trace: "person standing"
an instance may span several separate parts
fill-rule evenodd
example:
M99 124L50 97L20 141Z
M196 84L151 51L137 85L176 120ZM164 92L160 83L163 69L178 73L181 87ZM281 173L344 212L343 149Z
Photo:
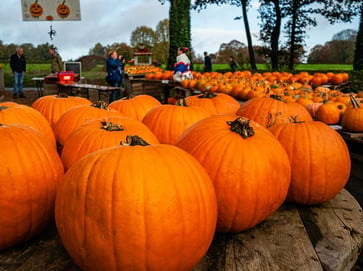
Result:
M106 65L107 73L106 79L107 83L111 86L120 88L122 79L121 75L122 75L124 61L121 60L122 56L118 57L117 50L113 50L109 52L108 57L106 61ZM113 91L112 91L109 96L109 103L113 103L112 102L121 98L121 89Z
M57 48L53 46L51 46L49 50L49 54L50 53L52 58L51 61L51 73L57 73L63 70L63 64L62 60L60 56L57 52Z
M21 98L25 98L25 96L23 93L23 87L24 75L26 71L26 60L24 54L23 48L19 47L18 47L13 55L11 55L10 60L10 66L12 70L14 78L13 91L13 99Z
M193 77L192 72L191 74L190 65L191 63L186 53L190 50L186 47L179 47L177 50L177 55L176 62L174 65L174 72L173 77L174 81L181 82L185 79L192 79Z
M210 57L207 52L204 52L204 72L212 72L212 62Z
M237 65L236 61L235 61L233 56L230 56L229 64L232 72L236 72L235 71L237 67Z

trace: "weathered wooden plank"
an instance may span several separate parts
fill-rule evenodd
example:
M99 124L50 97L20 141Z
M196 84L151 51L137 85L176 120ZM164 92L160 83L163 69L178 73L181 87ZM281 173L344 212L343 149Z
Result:
M324 270L331 271L340 271L351 270L355 263L363 246L363 215L362 210L358 203L353 196L343 189L335 198L321 205L308 208L297 208L300 213L306 229L309 234L316 251Z
M258 270L260 271L283 270L310 271L323 270L299 215L296 209L290 205L285 204L269 218L259 225L245 232L234 234L218 234L216 235L210 248L205 256L192 271L238 271Z

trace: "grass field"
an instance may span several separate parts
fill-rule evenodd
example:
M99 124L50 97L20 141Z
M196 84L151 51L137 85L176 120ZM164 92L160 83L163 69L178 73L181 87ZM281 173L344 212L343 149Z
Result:
M332 71L335 72L349 72L353 70L353 65L337 64L298 64L294 67L296 72L302 71L306 71L312 73L319 71L324 72ZM24 82L24 87L34 87L34 82L30 79L33 77L42 77L50 73L50 63L38 64L27 63L27 71L25 75ZM103 80L105 73L103 65L99 65L93 69L89 71L82 71L82 76L92 81L98 79ZM5 87L11 87L13 81L10 66L7 62L7 64L2 64L3 68ZM222 64L213 64L213 71L221 71L221 72L229 70L229 65L224 63ZM268 71L269 69L268 65L264 64L257 64L258 71L261 72ZM193 64L193 70L203 72L203 64ZM248 65L244 67L238 67L242 70L248 69Z

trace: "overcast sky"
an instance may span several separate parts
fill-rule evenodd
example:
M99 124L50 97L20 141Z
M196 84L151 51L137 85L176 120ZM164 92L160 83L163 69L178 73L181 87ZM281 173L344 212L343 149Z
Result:
M63 60L75 59L88 53L89 49L99 42L104 45L120 42L130 43L131 32L139 26L145 25L154 29L160 20L168 18L169 4L161 5L158 0L135 0L131 1L121 0L80 0L81 21L45 21L35 22L23 21L21 6L21 0L2 0L0 11L0 40L5 44L16 43L14 44L31 43L36 46L47 42L57 45ZM204 50L212 53L217 52L221 43L227 43L234 39L246 43L243 24L241 20L232 19L241 15L241 9L234 6L225 5L221 6L212 5L200 12L191 11L192 31L192 46L197 55L201 55ZM357 16L352 23L329 25L327 20L319 18L318 26L307 31L308 37L306 41L308 51L317 44L323 44L331 39L334 34L346 29L358 30L359 20ZM252 33L258 35L258 24L259 22L256 3L249 11L250 25ZM52 42L48 34L51 24L56 34ZM62 3L62 0L52 0ZM254 43L259 44L255 38Z

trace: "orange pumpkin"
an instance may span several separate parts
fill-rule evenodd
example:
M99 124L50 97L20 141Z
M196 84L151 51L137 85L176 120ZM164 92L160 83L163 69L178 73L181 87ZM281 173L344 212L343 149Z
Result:
M242 104L236 113L237 115L245 117L257 122L265 127L269 128L278 123L288 122L288 109L285 103L277 99L270 97L257 97L259 98L254 98Z
M30 5L29 10L30 14L34 17L36 18L40 17L43 13L43 9L41 5L39 3L38 5L38 0L35 1L35 2Z
M122 117L107 117L107 118L92 120L86 122L74 130L66 139L64 144L61 156L65 169L67 169L82 157L97 150L105 148L119 145L121 141L125 141L127 135L138 135L151 144L158 144L159 142L155 135L142 123L133 119Z
M65 4L65 1L63 1L61 5L60 3L57 8L57 13L61 18L65 18L69 16L70 12L71 12L69 6Z
M185 99L188 105L193 106L197 106L201 107L205 109L212 114L235 114L237 110L238 110L240 106L239 102L228 94L220 93L216 93L206 92L202 94L190 96Z
M40 112L48 121L52 127L53 127L63 113L72 108L81 105L91 105L92 103L91 101L85 98L81 97L74 96L70 96L63 94L59 94L57 95L49 95L41 97L34 101L31 106L33 108Z
M343 114L341 124L343 129L344 129L351 132L363 132L363 109L357 99L352 96L354 95L350 95L351 103L353 107L351 108L346 109L344 113Z
M260 223L278 209L285 200L290 182L290 164L287 154L278 141L267 129L257 123L244 118L231 115L214 115L200 121L182 134L176 146L185 150L191 154L200 162L210 175L216 191L218 210L217 230L223 232L236 232L246 230Z
M104 149L88 155L77 162L68 170L57 192L55 212L56 225L63 244L75 262L84 270L191 270L203 257L211 243L215 230L217 210L215 193L210 178L203 167L189 154L174 146L163 144L139 146L128 140L127 145Z
M0 123L5 124L22 124L34 128L38 130L46 136L53 146L56 146L56 141L55 136L52 129L50 125L43 115L36 110L28 106L9 102L4 103L0 103Z
M346 108L345 104L333 102L335 103L327 103L323 104L317 109L316 114L316 120L318 120L330 125L338 124L340 121L342 113Z
M153 96L147 95L139 95L133 97L131 96L120 99L113 102L107 106L111 109L118 111L124 115L124 116L141 121L142 121L146 113L151 109L156 106L157 106L161 105L160 101L159 101L155 98Z
M49 222L53 220L54 212L54 204L56 188L64 174L63 166L54 145L49 143L46 137L40 132L30 127L18 124L0 124L0 202L0 250L8 248L28 240L45 229Z
M342 137L333 129L321 122L317 121L312 122L294 123L283 124L272 127L270 130L277 138L285 149L290 158L292 173L292 177L287 199L288 201L306 205L319 204L335 197L347 182L350 174L350 158L348 149Z
M174 145L178 139L183 132L192 125L198 121L210 115L208 111L200 107L194 106L188 106L184 99L180 99L175 105L164 104L164 105L157 106L148 111L144 117L143 122L157 137L161 143Z
M63 146L66 139L73 131L76 128L88 120L95 119L112 116L118 116L122 117L123 115L119 112L115 110L108 109L104 103L97 103L93 105L83 105L72 108L65 112L58 120L54 125L53 129L58 143Z
M312 117L306 108L302 105L298 103L294 102L287 102L286 104L288 109L288 113L289 118L293 117L295 120L296 121L313 121L313 119Z

